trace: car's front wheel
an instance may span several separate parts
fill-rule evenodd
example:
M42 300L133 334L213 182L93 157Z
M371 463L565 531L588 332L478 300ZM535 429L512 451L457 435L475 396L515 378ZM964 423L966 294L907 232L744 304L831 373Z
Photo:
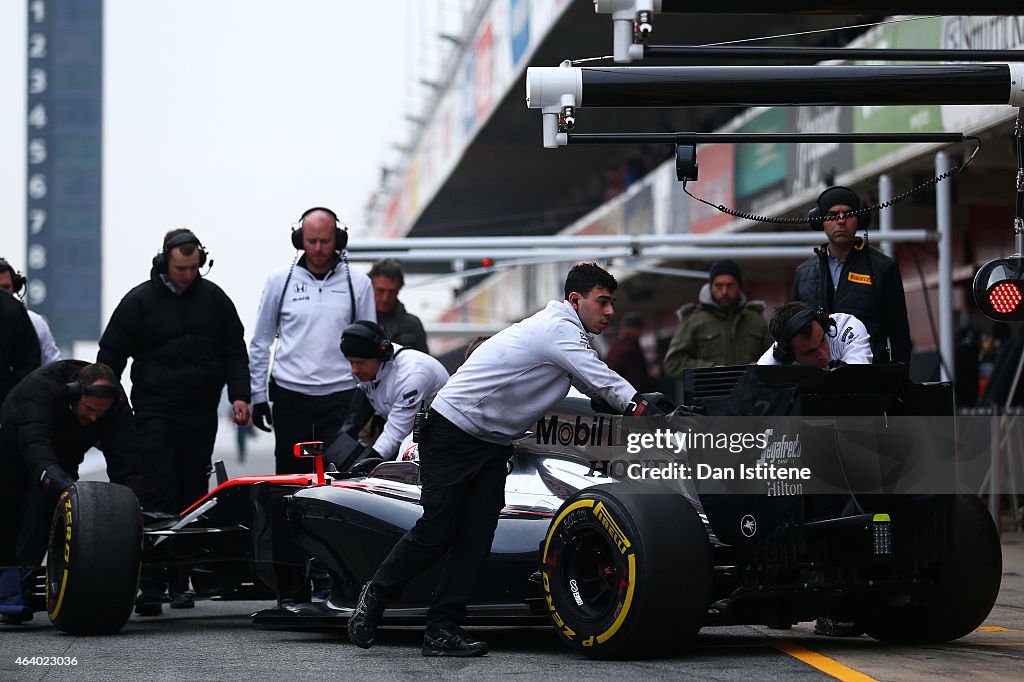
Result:
M542 575L549 617L563 642L573 650L591 658L618 658L664 653L671 647L683 647L694 637L704 621L712 592L712 555L707 535L699 516L682 496L639 484L621 483L590 487L573 495L563 504L549 528L542 547Z
M143 525L140 504L131 489L119 484L87 481L77 483L61 495L52 521L47 560L46 603L50 619L58 629L73 635L97 635L117 633L130 617L138 590L142 550Z

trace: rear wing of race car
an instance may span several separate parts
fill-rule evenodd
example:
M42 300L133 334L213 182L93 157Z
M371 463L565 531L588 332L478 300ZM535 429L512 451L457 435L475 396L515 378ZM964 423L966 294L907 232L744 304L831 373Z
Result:
M910 380L906 366L901 364L886 365L848 365L827 371L811 367L746 365L691 369L684 373L684 404L702 407L708 415L764 416L768 415L845 416L893 415L952 416L956 411L951 383L918 384Z

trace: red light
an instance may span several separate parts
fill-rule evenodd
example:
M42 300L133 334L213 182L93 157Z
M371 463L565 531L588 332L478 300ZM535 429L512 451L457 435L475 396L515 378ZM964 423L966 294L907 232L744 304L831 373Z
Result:
M1022 296L1018 286L1010 282L1003 281L996 285L989 293L989 301L994 311L1000 314L1007 314L1013 312L1020 304L1022 300Z
M494 264L494 260L490 258L484 258L481 262L482 267L487 268L492 267Z

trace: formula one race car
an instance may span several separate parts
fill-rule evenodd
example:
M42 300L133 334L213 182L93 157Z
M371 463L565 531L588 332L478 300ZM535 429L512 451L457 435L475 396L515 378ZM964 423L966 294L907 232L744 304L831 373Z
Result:
M993 523L976 496L965 494L802 494L798 492L723 495L719 488L631 481L606 476L608 452L621 452L624 419L595 411L585 399L567 398L516 445L506 488L506 504L468 612L469 623L516 625L551 621L568 647L594 659L641 655L681 648L704 626L742 624L788 625L826 615L854 621L874 638L889 642L942 642L965 636L983 622L994 604L1001 578L1001 550ZM257 625L292 628L345 626L361 585L420 514L417 462L384 462L365 477L325 476L319 447L306 444L300 453L318 458L317 476L243 478L225 481L181 516L141 525L136 506L110 502L117 496L97 493L99 484L81 484L63 502L67 512L55 517L48 569L48 611L57 626L72 632L116 632L131 613L140 561L149 566L190 566L197 593L222 598L276 596L280 605L255 615ZM850 366L833 372L791 367L742 367L697 371L688 378L686 403L709 416L686 417L689 423L719 415L823 415L843 412L861 415L931 415L953 420L950 385L919 385L908 381L903 367ZM384 625L422 622L438 575L429 571L413 581L385 616ZM292 604L283 598L301 588L308 554L327 565L334 589L326 602ZM103 597L89 602L89 589L102 585ZM111 533L114 516L124 528Z

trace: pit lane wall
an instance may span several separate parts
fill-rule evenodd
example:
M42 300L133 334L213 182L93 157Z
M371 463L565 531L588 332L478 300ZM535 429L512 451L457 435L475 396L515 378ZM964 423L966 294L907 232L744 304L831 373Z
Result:
M465 46L446 80L444 93L428 113L429 117L399 178L388 195L382 198L383 214L373 232L385 238L405 236L510 89L523 72L530 58L555 23L569 6L570 0L479 0L470 14L468 35L463 36Z
M689 184L690 191L710 202L766 215L782 215L806 208L824 187L826 174L834 176L836 184L855 184L937 151L942 145L893 143L856 145L829 143L798 144L701 144L698 149L699 181ZM769 133L774 132L962 132L973 135L1003 125L1010 134L1016 109L999 105L964 106L923 105L892 107L857 106L761 107L749 109L715 132ZM684 196L675 177L674 160L669 160L613 199L560 231L560 235L670 234L742 231L755 223L734 218ZM513 322L540 309L549 299L562 297L565 262L518 267L498 272L460 296L442 317L444 322ZM946 49L1024 49L1024 16L1007 17L933 17L877 27L852 43L851 47ZM627 269L612 270L621 281L630 275ZM1012 207L1012 195L1007 193L1007 205ZM570 148L551 153L573 153Z

